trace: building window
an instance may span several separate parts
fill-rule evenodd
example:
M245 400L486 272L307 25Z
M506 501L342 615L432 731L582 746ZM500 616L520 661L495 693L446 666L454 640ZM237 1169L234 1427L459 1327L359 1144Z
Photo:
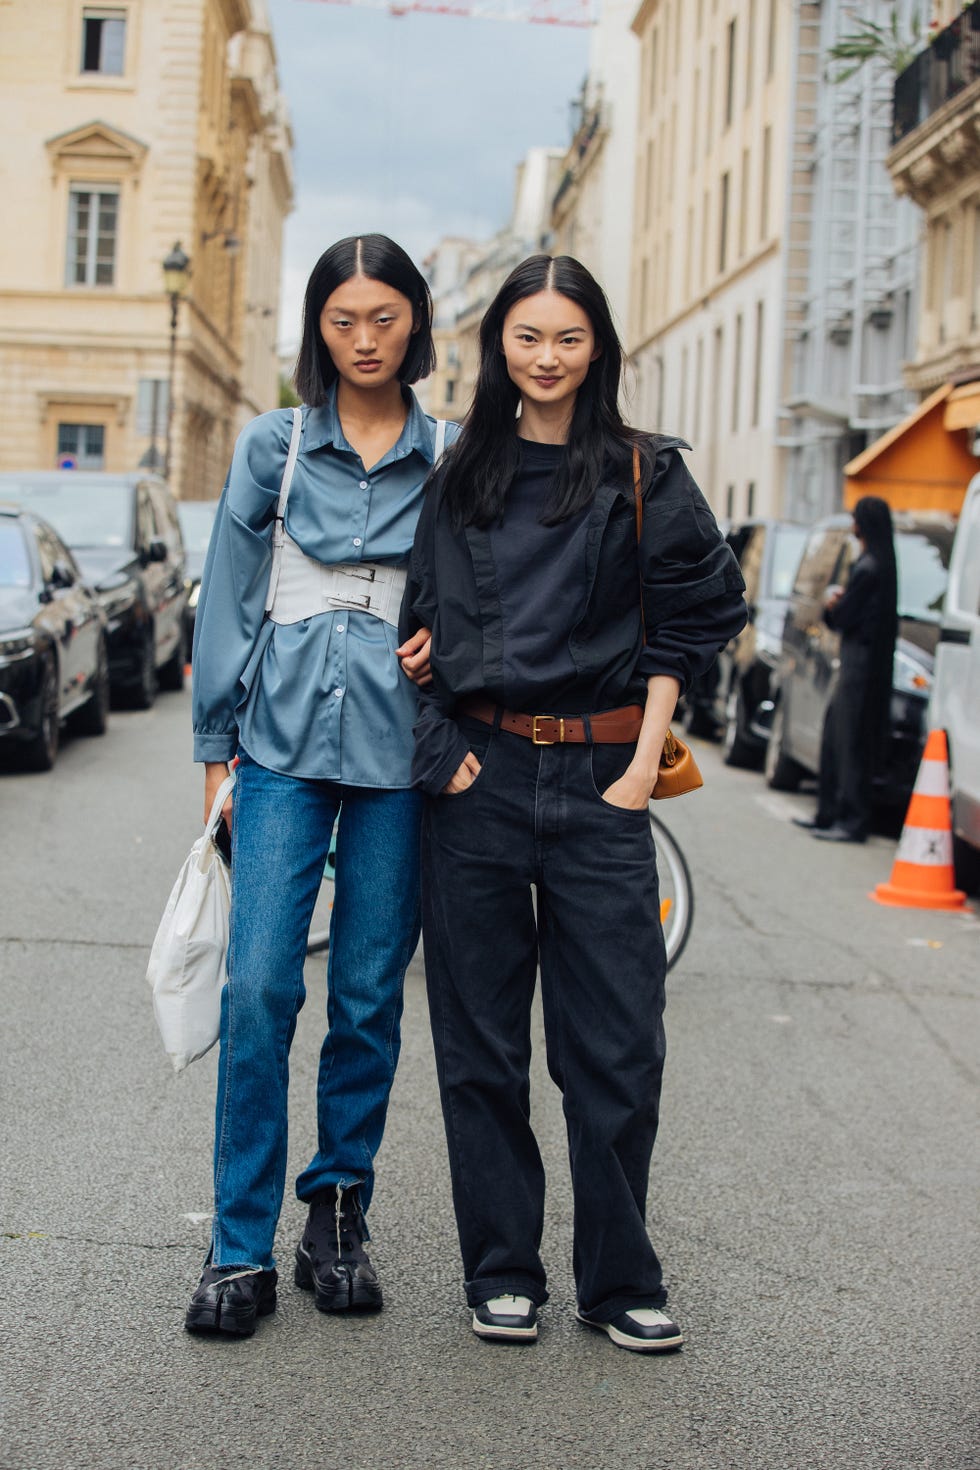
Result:
M727 65L726 88L725 117L725 127L731 126L734 109L736 46L736 20L734 19L729 23L727 35Z
M980 206L975 206L973 210L973 240L972 244L973 260L972 300L970 324L971 330L975 330L980 320ZM910 357L912 352L906 351L906 357Z
M764 131L762 157L762 170L760 196L760 242L765 243L769 233L769 204L771 161L771 127L767 126Z
M718 269L720 274L725 271L727 263L727 246L730 182L730 174L726 172L722 175L721 184L719 231Z
M112 76L122 76L124 69L126 13L120 10L87 8L83 12L82 23L81 73L86 74L98 74Z
M105 431L103 425L85 424L58 423L57 454L59 466L64 458L71 457L78 469L99 470L104 469L104 449Z
M66 279L67 285L108 286L114 285L118 224L118 190L110 188L91 189L74 185L69 194L69 224Z
M681 365L680 398L678 416L678 431L681 435L685 435L687 419L688 371L688 349L686 345L682 348Z
M760 418L764 323L764 304L761 300L757 303L756 312L756 333L752 393L751 427L758 427Z
M706 130L705 134L706 154L710 154L714 127L714 104L716 48L712 46L709 55L708 86Z
M746 25L746 59L745 82L745 105L748 106L752 94L755 28L755 0L749 0Z
M741 381L743 334L743 313L737 313L735 325L734 360L731 413L731 426L732 432L737 432L739 427L739 405Z
M731 520L734 515L734 503L735 489L734 485L729 484L726 489L726 505L725 514L727 519Z
M694 405L693 438L695 445L700 437L701 427L701 409L703 374L704 347L702 338L698 338L696 345L696 364L694 388Z
M742 150L741 179L739 202L738 253L739 260L744 258L747 249L748 207L748 201L750 177L750 150L746 148Z
M767 68L766 73L768 79L774 75L776 50L777 16L777 0L770 0L769 12L767 56Z
M447 406L454 403L456 383L454 379L447 379L445 383L444 401Z
M753 517L755 510L755 498L756 486L754 481L748 483L746 495L746 516Z

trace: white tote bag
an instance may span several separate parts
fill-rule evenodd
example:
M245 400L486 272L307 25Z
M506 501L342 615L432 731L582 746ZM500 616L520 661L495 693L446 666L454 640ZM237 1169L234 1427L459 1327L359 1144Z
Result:
M177 877L153 943L147 971L156 1018L165 1049L177 1073L207 1052L219 1038L221 990L226 980L226 956L229 935L230 871L213 840L221 812L235 781L231 774L218 789L204 832L194 844Z

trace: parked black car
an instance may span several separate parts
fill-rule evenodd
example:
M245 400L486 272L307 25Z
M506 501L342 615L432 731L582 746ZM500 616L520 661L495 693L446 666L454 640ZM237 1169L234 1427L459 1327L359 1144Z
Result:
M186 620L188 632L188 649L190 651L204 565L219 502L218 500L181 500L176 503L185 549L185 584L188 594Z
M31 769L49 770L57 757L61 722L67 719L78 732L96 735L106 733L109 704L109 672L104 613L95 594L86 586L70 551L45 521L30 513L0 504L0 752L16 751Z
M107 616L110 674L113 693L123 696L139 708L150 708L159 688L181 689L186 658L184 549L175 503L164 481L153 475L74 472L0 473L0 500L14 501L48 519L71 549L88 582L95 588Z
M818 774L823 721L839 667L839 636L826 627L821 615L828 587L845 584L857 550L850 515L838 515L816 523L809 532L785 618L780 662L775 675L775 707L765 761L766 780L775 789L794 789L805 774ZM877 775L874 799L879 806L905 806L909 800L925 740L927 707L931 686L955 523L950 517L925 513L895 513L894 520L898 583L899 626L894 660L890 742L885 761Z
M757 519L731 525L725 536L738 561L746 584L747 622L741 633L724 648L715 664L685 695L685 725L692 733L712 736L722 732L724 761L733 766L762 767L773 706L770 685L772 673L778 663L785 610L807 534L806 527L771 519Z

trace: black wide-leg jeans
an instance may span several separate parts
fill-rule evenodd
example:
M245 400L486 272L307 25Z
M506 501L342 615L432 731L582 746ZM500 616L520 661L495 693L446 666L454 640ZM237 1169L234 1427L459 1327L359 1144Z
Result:
M546 1181L530 1118L530 1014L537 969L540 964L548 1068L563 1095L574 1196L574 1269L579 1309L597 1321L609 1321L627 1308L665 1304L661 1266L645 1229L649 1163L656 1135L665 1047L663 1017L666 966L654 848L647 813L614 807L600 795L628 766L635 747L607 745L536 746L521 736L465 719L460 723L483 769L465 793L428 798L423 821L423 931L429 1004L468 1301L472 1307L503 1293L522 1294L541 1305L548 1297L540 1254Z

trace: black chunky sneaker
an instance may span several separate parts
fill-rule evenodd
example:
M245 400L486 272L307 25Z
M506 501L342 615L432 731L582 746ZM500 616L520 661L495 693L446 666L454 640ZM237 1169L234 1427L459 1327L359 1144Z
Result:
M536 1306L530 1299L522 1295L506 1294L489 1300L474 1309L471 1323L473 1332L485 1339L518 1342L533 1342L538 1334Z
M616 1345L629 1350L647 1352L679 1350L684 1340L680 1328L664 1311L648 1308L636 1308L627 1310L609 1322L594 1321L577 1311L578 1320L589 1326L605 1332Z
M194 1292L185 1317L185 1327L189 1332L222 1334L243 1337L253 1335L257 1318L271 1314L276 1308L277 1272L232 1269L217 1269L209 1262L205 1267L199 1284Z
M316 1308L324 1312L369 1311L380 1310L383 1304L380 1284L364 1247L369 1237L357 1187L329 1186L317 1192L311 1200L304 1234L296 1250L295 1284L302 1289L314 1291Z

